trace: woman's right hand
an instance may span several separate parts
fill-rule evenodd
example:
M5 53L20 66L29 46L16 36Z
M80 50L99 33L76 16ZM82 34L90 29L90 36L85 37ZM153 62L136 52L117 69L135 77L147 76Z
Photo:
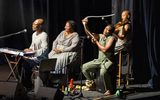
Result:
M27 48L23 50L25 51L23 52L30 52L34 50Z
M91 40L91 42L95 44L97 41L97 40L94 36Z

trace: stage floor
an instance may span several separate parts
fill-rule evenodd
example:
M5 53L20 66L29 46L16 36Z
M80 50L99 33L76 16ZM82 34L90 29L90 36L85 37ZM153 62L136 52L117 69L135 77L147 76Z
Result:
M120 96L122 97L119 97L115 95L108 96L104 96L103 93L96 91L82 91L82 95L68 96L64 96L63 100L122 100L120 99L125 100L160 100L160 91L155 91L151 90L147 84L130 84L126 86L126 90L121 93L124 94ZM10 72L11 71L8 65L6 64L1 64L0 67L0 82L7 82L7 79ZM8 82L13 81L15 80L13 79L15 78L11 77ZM31 97L27 97L29 98L26 100L35 100ZM5 90L5 89L4 87L2 91L2 88L0 90L0 93ZM0 100L5 100L1 98L1 93L0 95ZM122 85L121 88L123 87ZM80 81L79 79L78 81Z
M149 86L146 84L137 84L133 85L128 85L126 89L126 90L123 91L121 97L116 96L116 94L108 96L104 96L103 93L96 91L82 91L83 96L78 96L78 99L77 96L71 96L73 97L68 96L70 97L66 96L65 95L64 100L71 100L73 98L77 98L74 100L160 100L160 91L154 91L147 87Z

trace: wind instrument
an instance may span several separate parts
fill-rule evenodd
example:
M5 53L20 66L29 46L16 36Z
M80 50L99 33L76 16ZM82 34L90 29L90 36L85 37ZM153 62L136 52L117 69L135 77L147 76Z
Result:
M89 16L85 17L85 19L92 18L102 18L103 21L105 17L110 17L116 15L114 14L108 14L110 15L106 15L94 16ZM88 33L89 37L94 38L96 37L92 34L94 33L91 33L88 29L86 25L84 25L84 28L87 33Z

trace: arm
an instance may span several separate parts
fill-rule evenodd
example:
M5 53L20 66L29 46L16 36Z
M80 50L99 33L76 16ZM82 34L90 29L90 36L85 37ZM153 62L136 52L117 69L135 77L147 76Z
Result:
M115 26L115 30L114 33L119 37L117 38L124 39L126 35L130 30L131 26L130 28L130 22L126 21L128 22L121 23L123 22L118 22Z
M52 48L51 52L52 50L56 53L61 53L62 51L58 49L57 50L58 41L60 38L62 34L62 31L56 38L53 42L52 44Z
M122 34L118 34L119 38L122 38L123 39L129 31L130 29L130 25L128 24L126 24L122 26Z
M107 42L105 46L103 46L97 41L94 42L97 44L97 45L99 49L100 50L105 53L106 51L107 53L107 51L112 45L115 39L113 38L115 37L111 37L108 42Z
M58 42L58 41L60 38L62 34L62 31L56 38L53 42L52 46L52 50L55 50L57 46Z

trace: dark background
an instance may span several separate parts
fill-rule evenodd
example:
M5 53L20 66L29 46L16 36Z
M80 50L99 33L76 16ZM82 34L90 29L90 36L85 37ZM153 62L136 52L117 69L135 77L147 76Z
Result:
M100 18L93 19L89 19L89 27L92 32L98 33L102 32L104 26L110 23L115 24L119 20L121 11L125 9L129 9L131 13L132 29L132 34L131 32L132 38L132 67L133 73L135 80L135 82L140 83L146 83L151 77L155 75L159 76L160 72L160 68L159 59L160 55L159 51L160 47L160 42L158 41L160 36L160 24L159 26L160 18L160 11L158 3L158 0L0 0L0 37L6 35L12 34L16 32L20 31L27 28L27 33L24 33L5 38L0 38L0 47L8 47L22 50L25 48L30 46L32 33L33 33L31 26L33 21L37 18L43 18L45 21L45 30L49 36L49 47L51 50L52 42L56 37L64 28L65 21L71 19L75 20L77 24L77 31L80 36L86 36L82 25L81 21L84 17L92 15L96 16L101 15L106 15L114 13L115 16L107 18L106 17L104 21ZM97 48L87 39L85 39L83 48L84 52L83 59L83 63L93 59L97 56Z

